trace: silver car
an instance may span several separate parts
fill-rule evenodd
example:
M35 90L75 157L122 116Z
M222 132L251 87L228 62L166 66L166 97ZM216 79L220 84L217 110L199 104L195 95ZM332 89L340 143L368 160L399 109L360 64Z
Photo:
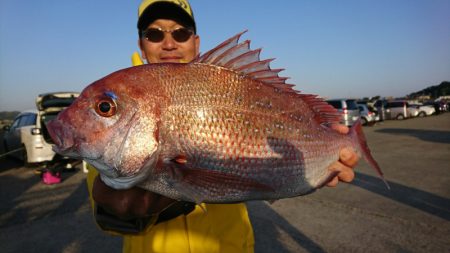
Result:
M418 115L416 116L421 117L430 116L436 113L435 107L431 105L415 104L410 104L410 107L415 107L418 111Z
M361 120L362 125L371 125L375 123L376 121L376 116L374 112L371 112L365 104L357 104L357 105L359 109Z
M326 101L333 106L335 108L342 113L342 117L340 123L345 125L348 126L352 126L360 117L359 109L358 108L355 99L332 99Z
M48 134L46 127L46 123L50 120L56 117L57 114L68 106L78 97L79 93L73 92L58 92L56 93L48 93L39 95L36 100L37 110L30 110L20 113L14 120L11 126L4 127L3 144L6 152L10 152L10 155L23 159L25 165L44 162L53 160L56 155L52 148L52 141Z
M408 106L407 110L408 108L409 117L414 118L412 117L417 117L419 114L419 109L416 107L409 105Z

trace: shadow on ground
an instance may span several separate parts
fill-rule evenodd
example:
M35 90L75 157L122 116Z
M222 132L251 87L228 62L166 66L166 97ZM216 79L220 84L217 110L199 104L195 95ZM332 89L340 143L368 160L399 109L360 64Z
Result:
M443 143L447 144L450 143L450 131L427 130L414 129L392 128L383 128L385 129L381 129L374 131L376 132L397 135L405 135L415 137L421 140L429 142Z
M6 171L12 169L17 169L22 167L23 166L23 162L18 159L4 157L0 159L0 172Z
M62 183L50 186L43 184L39 175L32 175L24 178L11 175L4 175L0 177L0 200L1 198L0 209L2 215L0 219L0 228L38 220L53 216L76 211L83 204L87 201L88 195L85 182L77 185L69 185L64 183L79 171L74 169L72 172L62 172ZM64 196L69 192L71 192L69 196L62 201L60 201L58 196ZM51 200L55 197L55 201ZM30 188L36 188L33 190Z
M292 240L298 244L302 248L309 252L316 252L320 253L325 251L322 247L313 241L291 224L284 218L271 208L266 202L260 201L252 201L247 203L249 214L255 234L255 252L271 252L288 253L293 251L285 247L286 243L281 241L279 235L281 230L286 234L290 236Z
M424 191L400 184L390 181L388 183L392 189L388 190L383 183L380 183L380 178L368 175L355 171L355 178L351 184L391 199L406 205L413 207L430 214L444 219L450 221L450 199L446 198Z

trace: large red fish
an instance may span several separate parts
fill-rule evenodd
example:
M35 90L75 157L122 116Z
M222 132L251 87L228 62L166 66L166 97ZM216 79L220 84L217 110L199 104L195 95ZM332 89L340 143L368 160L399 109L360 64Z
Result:
M325 184L334 176L326 167L339 159L339 151L345 147L352 147L382 176L381 170L370 154L360 124L355 124L347 135L340 134L328 126L339 123L340 115L334 108L315 96L294 91L278 74L279 70L269 69L270 60L260 61L259 56L260 50L250 50L248 41L237 43L242 33L235 36L188 64L167 63L146 65L124 69L111 74L89 85L74 103L47 126L56 145L55 151L61 154L84 159L98 169L104 182L113 188L120 189L138 186L171 198L197 202L222 203L262 199L268 200L291 197L309 193Z

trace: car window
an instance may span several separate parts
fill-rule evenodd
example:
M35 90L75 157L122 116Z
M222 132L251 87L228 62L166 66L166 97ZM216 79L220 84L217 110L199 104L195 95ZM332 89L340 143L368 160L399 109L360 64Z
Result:
M42 104L43 108L56 107L66 107L71 105L76 98L77 97L71 96L73 97L60 97L53 95L48 95L44 97Z
M26 126L35 125L36 121L36 114L28 114L24 116L20 123L20 127Z
M20 120L18 127L21 127L26 126L28 119L28 115L23 115Z
M388 103L386 102L388 101L382 100L377 100L374 105L374 107L386 107Z
M342 109L342 105L341 101L326 101L335 108L338 109Z
M355 100L346 100L347 108L349 110L356 110L358 109L357 104Z
M388 107L402 107L404 106L404 102L389 102L388 105Z
M29 119L30 121L29 120L29 125L36 125L37 115L38 114L32 114Z
M46 126L47 124L50 120L57 118L55 117L57 117L57 113L53 113L55 114L46 114L42 116L42 123L43 121Z
M11 126L11 129L16 128L19 126L19 123L22 117L20 117L16 119Z

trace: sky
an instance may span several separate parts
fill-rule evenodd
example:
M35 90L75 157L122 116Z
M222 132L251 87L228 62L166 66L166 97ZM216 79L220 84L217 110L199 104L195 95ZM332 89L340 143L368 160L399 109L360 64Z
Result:
M279 76L290 77L288 83L295 84L296 90L329 98L387 96L399 97L445 81L450 81L450 0L292 0L274 1L264 0L252 1L232 0L222 1L190 0L197 23L197 31L201 38L201 52L206 52L235 34L248 29L242 40L250 39L252 48L262 48L261 59L276 58L271 64L273 68L285 68ZM130 55L137 50L137 10L140 0L123 1L89 0L70 1L66 0L0 0L0 111L19 111L35 108L35 99L38 94L59 91L81 91L89 84L117 70L131 66Z

